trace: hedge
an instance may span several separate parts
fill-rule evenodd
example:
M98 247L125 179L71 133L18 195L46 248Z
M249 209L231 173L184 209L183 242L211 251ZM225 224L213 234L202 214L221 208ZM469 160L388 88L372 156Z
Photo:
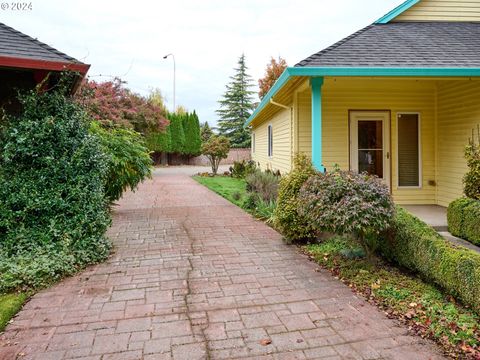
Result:
M453 246L438 234L430 227L403 209L397 207L397 213L391 231L381 245L383 255L403 266L418 273L423 277L441 287L448 293L461 300L464 304L472 307L475 311L480 312L480 254L470 250Z
M465 239L475 244L480 245L480 201L469 198L460 198L450 203L447 212L448 229L452 235Z

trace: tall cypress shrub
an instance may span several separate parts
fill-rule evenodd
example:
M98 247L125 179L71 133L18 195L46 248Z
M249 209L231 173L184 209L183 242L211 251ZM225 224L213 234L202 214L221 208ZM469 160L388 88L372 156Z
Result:
M181 115L170 113L168 117L170 121L170 126L171 144L170 151L171 153L184 154L185 152L185 135Z

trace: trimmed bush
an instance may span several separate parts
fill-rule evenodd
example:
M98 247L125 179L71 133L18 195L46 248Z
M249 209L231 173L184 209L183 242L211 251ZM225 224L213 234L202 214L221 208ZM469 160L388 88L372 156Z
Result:
M464 210L472 201L472 199L464 198L460 198L450 203L447 209L447 215L448 229L451 234L458 237L462 238L466 238L464 219L465 215L464 214Z
M448 228L452 235L465 239L477 245L480 245L480 201L478 200L467 198L459 198L449 204L447 211Z
M279 185L277 204L275 212L275 224L288 241L307 241L313 239L315 235L314 229L304 217L298 213L298 194L305 181L311 176L316 174L310 159L305 155L300 153L295 156L293 170L288 174L281 178Z
M480 245L480 201L472 199L471 203L467 206L465 208L463 212L464 219L463 223L465 228L465 238L473 244Z
M450 294L459 299L465 304L470 306L478 312L480 311L480 255L468 249L456 247L447 242L431 227L401 208L397 208L394 223L385 241L381 242L382 253L388 258L409 269L418 273L427 280L437 284Z
M19 98L24 109L18 117L8 118L0 134L0 243L0 292L23 288L43 286L86 265L105 259L109 255L110 243L104 234L110 223L110 218L104 190L104 181L109 169L108 160L97 137L89 134L89 122L82 108L64 95L61 87L51 92L40 94L31 92Z
M318 231L335 233L340 235L344 234L353 235L364 249L370 259L378 246L378 235L383 231L389 228L394 212L394 205L387 186L377 177L364 173L358 174L353 172L343 171L337 168L327 174L317 173L309 178L301 188L299 196L299 211Z

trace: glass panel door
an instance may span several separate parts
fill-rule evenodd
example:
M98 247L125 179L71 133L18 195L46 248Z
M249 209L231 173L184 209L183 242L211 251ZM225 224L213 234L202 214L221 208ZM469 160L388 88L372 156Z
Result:
M375 175L384 180L387 185L390 186L390 132L390 113L381 111L354 111L350 113L350 169L359 173L364 172Z
M358 172L365 172L383 178L383 120L359 120L357 124L358 128Z

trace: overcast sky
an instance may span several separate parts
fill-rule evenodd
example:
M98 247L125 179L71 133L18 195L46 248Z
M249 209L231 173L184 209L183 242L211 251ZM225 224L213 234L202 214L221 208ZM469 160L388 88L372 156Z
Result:
M108 80L110 76L117 76L127 81L130 88L145 95L152 88L160 88L167 99L167 107L172 108L173 82L173 63L171 58L163 59L164 54L173 53L176 59L176 103L197 111L202 122L207 121L213 126L217 120L215 109L239 57L244 52L249 72L256 82L263 75L265 67L271 56L282 56L290 66L374 21L399 4L402 0L225 0L128 0L31 0L33 11L0 10L0 21L91 65L89 76L97 81Z

